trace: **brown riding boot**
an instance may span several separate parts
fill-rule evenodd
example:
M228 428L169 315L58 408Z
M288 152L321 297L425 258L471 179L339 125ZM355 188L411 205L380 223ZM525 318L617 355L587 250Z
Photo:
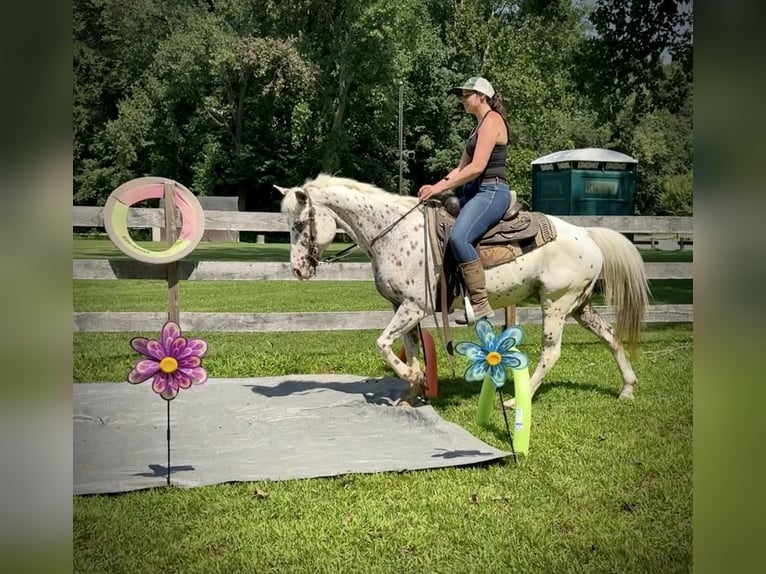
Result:
M459 265L466 288L469 294L474 320L483 317L489 318L494 316L494 312L488 302L484 269L480 259L477 259L473 261ZM470 319L470 315L466 312L465 318L459 317L455 322L462 325L474 323Z

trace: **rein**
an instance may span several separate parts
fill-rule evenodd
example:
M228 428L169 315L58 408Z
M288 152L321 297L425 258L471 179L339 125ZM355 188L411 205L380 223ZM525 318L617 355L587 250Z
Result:
M330 263L334 262L343 258L354 249L359 246L355 243L351 243L353 244L344 249L340 252L328 258L322 259L318 263Z
M406 217L416 209L424 202L419 201L415 205L382 231L374 238L371 241L369 245L371 247L381 238L393 229L397 225Z
M430 304L430 309L441 346L445 349L450 367L453 379L455 375L455 367L453 350L453 346L451 338L449 320L449 311L447 303L447 290L446 277L443 268L438 278L440 301L444 326L440 327L436 312L436 306L434 302L433 290L430 285L428 264L429 256L429 219L428 215L424 210L424 259L425 287L427 300L427 304ZM423 341L423 355L425 360L425 344ZM434 265L436 269L436 262L434 257ZM443 332L444 338L441 337Z
M307 200L309 211L308 219L309 227L310 252L308 257L310 265L315 269L320 263L330 263L341 259L358 246L356 242L329 258L321 259L317 253L316 238L316 232L315 209L309 194L304 190ZM423 202L420 201L416 204L383 230L369 242L369 247L371 247L380 239L388 233L395 227L405 218L419 207Z

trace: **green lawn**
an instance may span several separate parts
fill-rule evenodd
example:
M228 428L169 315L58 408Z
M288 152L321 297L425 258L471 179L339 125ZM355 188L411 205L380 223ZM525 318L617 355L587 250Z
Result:
M567 572L672 573L692 570L692 325L652 324L643 335L640 354L632 363L639 378L635 401L618 401L622 379L609 353L592 334L576 325L566 326L561 357L533 401L531 452L518 466L509 461L477 467L290 481L228 484L185 490L173 487L120 495L74 497L73 548L75 572L292 573L446 573ZM210 352L203 362L213 378L252 377L312 373L348 373L380 378L392 374L373 349L379 331L297 333L193 333L210 341ZM389 309L370 282L286 282L187 281L180 286L181 309L199 311L313 311ZM501 415L495 411L490 428L476 426L475 416L480 385L463 382L464 359L458 356L456 377L451 375L444 351L437 348L440 396L430 402L441 415L498 448L508 448ZM73 333L73 380L77 383L123 380L137 358L127 344L133 333ZM165 311L166 287L162 281L74 281L74 310ZM241 244L194 251L199 258L223 260L225 251L236 260L265 257L287 259L287 246ZM692 302L691 280L684 287L653 285L656 302ZM76 240L75 257L112 257L108 242ZM522 347L534 366L540 354L540 325L528 325ZM453 340L475 340L472 329L455 328ZM649 257L667 257L663 251Z
M279 312L391 310L391 305L376 292L373 281L181 281L179 287L179 300L182 311L213 312ZM167 311L167 283L159 280L126 280L76 280L73 284L73 311ZM656 280L651 282L653 304L691 304L693 300L693 280ZM536 300L523 301L519 306L538 306ZM598 294L594 298L595 304L603 304L603 298Z
M535 398L530 455L517 466L508 461L481 467L349 476L328 479L230 484L184 490L169 488L111 496L74 497L73 544L75 572L295 572L350 573L365 572L613 572L691 572L692 542L692 326L652 325L644 335L641 354L634 364L640 382L634 402L616 400L621 385L618 371L609 354L592 335L575 325L566 327L562 357ZM204 334L212 348L204 363L214 377L264 376L297 373L349 373L379 376L390 374L373 347L377 331L337 333ZM136 358L128 346L129 334L74 334L74 377L76 381L121 381ZM466 364L458 357L458 378L451 378L443 353L439 351L440 396L431 402L441 415L497 447L506 447L501 415L495 412L490 429L475 425L479 384L468 384L459 377ZM540 327L528 326L523 347L534 364L539 354ZM455 329L455 341L473 338L470 329Z
M266 244L248 243L217 243L201 242L185 260L192 261L289 261L290 243L270 243ZM75 259L104 259L127 260L130 259L116 248L109 239L91 239L73 238L73 255ZM693 261L693 251L666 251L647 249L641 249L641 254L646 262L673 261ZM165 244L157 242L140 241L136 243L148 249L159 251L165 249ZM360 262L369 260L360 250L354 250L344 261ZM334 254L352 244L346 243L333 243L327 250L327 256Z
M285 262L290 260L290 243L270 243L266 244L248 243L217 243L201 242L190 255L186 257L184 261L272 261ZM73 255L75 259L102 259L129 260L130 258L117 249L109 239L82 239L74 238L73 243ZM166 248L163 243L137 240L137 244L147 249L160 251ZM364 262L368 260L365 254L358 250L354 250L344 261L357 262ZM326 255L334 254L351 245L347 243L334 243L327 250Z

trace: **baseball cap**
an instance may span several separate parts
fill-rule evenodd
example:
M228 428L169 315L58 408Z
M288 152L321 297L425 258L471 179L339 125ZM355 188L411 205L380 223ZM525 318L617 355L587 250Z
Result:
M489 81L482 77L471 77L461 86L454 87L454 90L468 90L477 92L485 95L490 98L494 97L495 91Z

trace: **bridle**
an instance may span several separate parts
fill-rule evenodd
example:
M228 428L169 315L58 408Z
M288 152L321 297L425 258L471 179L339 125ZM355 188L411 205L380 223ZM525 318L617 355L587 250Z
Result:
M304 189L304 193L307 199L308 209L308 224L309 228L308 247L308 254L307 258L313 273L320 262L320 259L316 239L317 235L315 209L312 201L308 193ZM293 225L299 233L301 233L306 224L302 222L297 222Z

